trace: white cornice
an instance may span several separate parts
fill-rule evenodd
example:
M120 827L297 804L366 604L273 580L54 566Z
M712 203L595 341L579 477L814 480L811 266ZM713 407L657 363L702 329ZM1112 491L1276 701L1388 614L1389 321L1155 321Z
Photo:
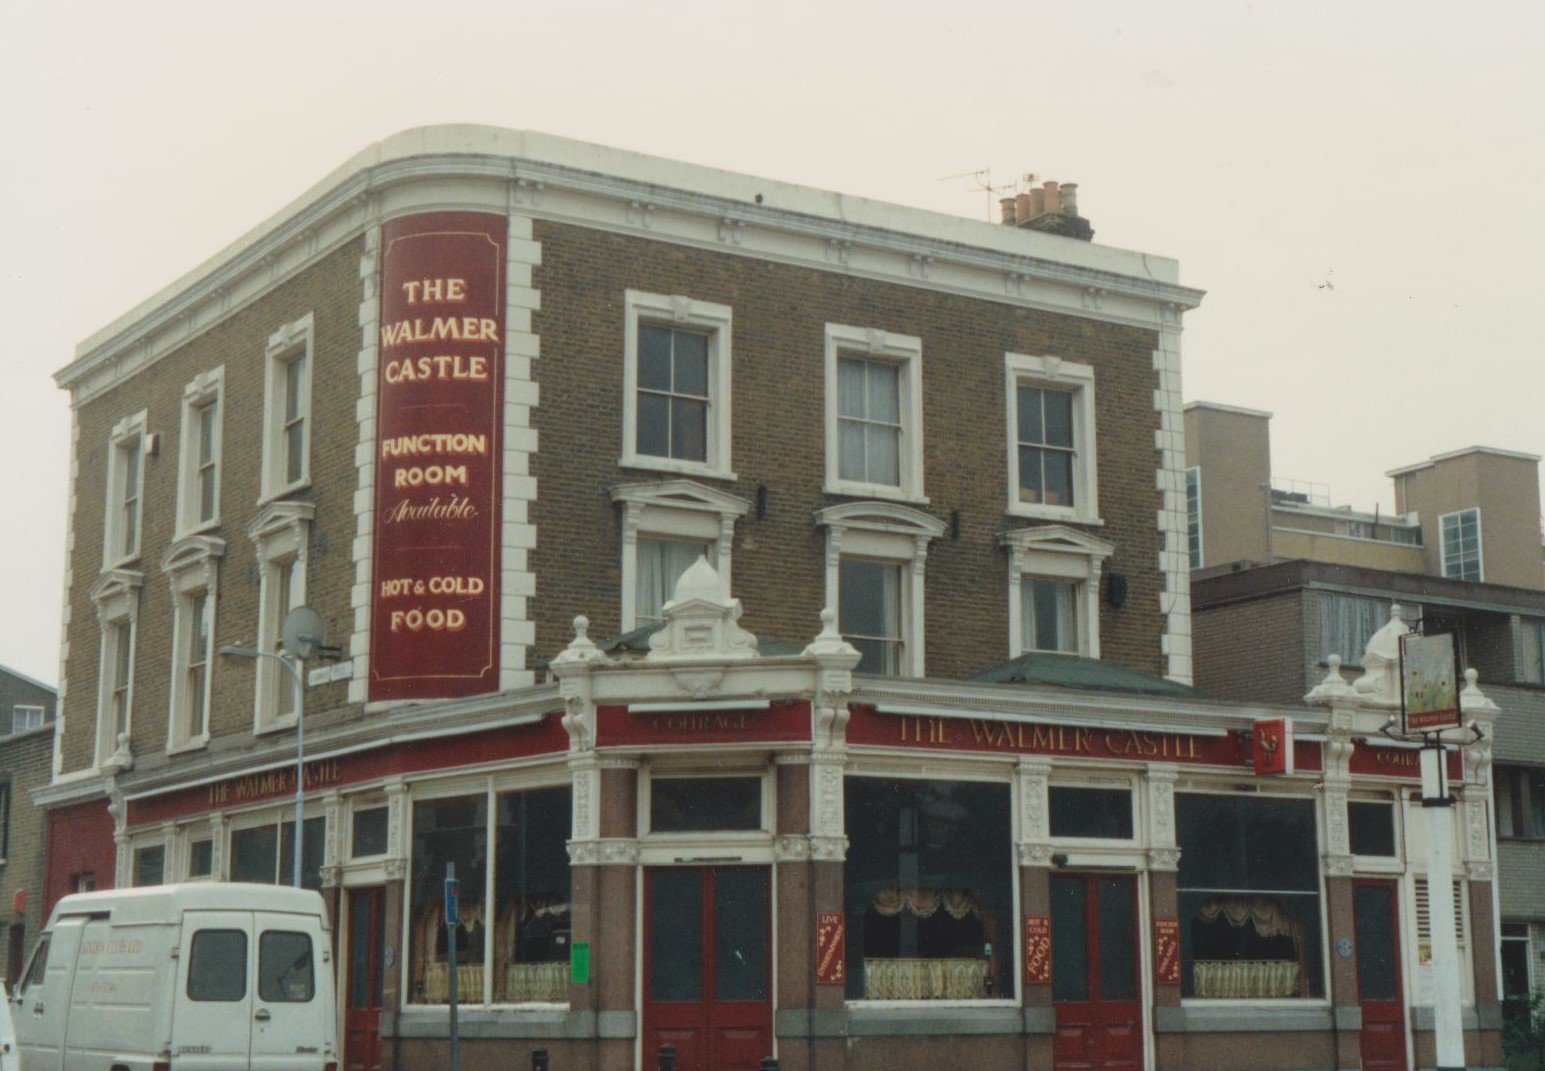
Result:
M442 126L406 131L366 149L229 247L81 343L74 361L55 376L81 403L189 340L387 217L409 212L451 208L507 212L1002 302L1152 328L1174 328L1182 312L1199 305L1203 292L1180 285L1174 260L657 158L541 134L473 126Z

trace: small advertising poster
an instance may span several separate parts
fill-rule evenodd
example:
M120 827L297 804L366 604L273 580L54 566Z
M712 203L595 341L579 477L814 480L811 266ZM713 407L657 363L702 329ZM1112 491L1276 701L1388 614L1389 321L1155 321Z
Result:
M506 219L499 215L465 212L425 213L391 221L382 227L377 373L369 696L371 701L460 697L494 692L498 688L499 599Z
M842 985L846 983L845 966L845 915L840 912L818 912L816 935L816 982L822 985Z
M1158 918L1154 920L1155 932L1155 982L1161 985L1180 985L1181 979L1179 949L1179 920L1172 918Z
M1455 639L1452 633L1414 634L1401 636L1400 647L1401 694L1404 729L1408 732L1432 732L1461 726Z
M1049 984L1052 979L1050 916L1025 916L1025 979L1028 984Z

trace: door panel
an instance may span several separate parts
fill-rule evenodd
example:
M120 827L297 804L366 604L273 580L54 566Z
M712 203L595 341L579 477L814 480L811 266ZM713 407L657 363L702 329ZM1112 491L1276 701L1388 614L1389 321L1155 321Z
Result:
M384 911L384 888L354 889L349 895L349 941L347 959L344 1059L346 1071L380 1071L380 1042L379 1023L383 1000L383 983L385 936Z
M645 933L644 1066L653 1066L660 1045L668 1043L676 1046L678 1071L755 1071L771 1052L769 872L762 867L715 868L657 868L646 872Z
M1404 1003L1400 970L1398 914L1395 883L1382 881L1356 881L1354 885L1354 927L1359 997L1363 1023L1360 1039L1361 1062L1364 1071L1404 1071L1406 1065Z
M306 925L306 920L297 916L254 912L253 921L255 951L251 1051L251 1071L314 1071L322 1061L335 1032L326 979L320 973L328 969L321 945L322 931Z
M255 951L252 939L252 914L236 911L184 913L179 962L187 966L175 989L173 1057L180 1068L202 1071L232 1071L250 1066L250 1043L253 1021L253 984Z
M1140 979L1137 942L1136 888L1134 878L1059 874L1051 879L1052 983L1056 1028L1053 1044L1054 1071L1139 1071L1143 1060Z

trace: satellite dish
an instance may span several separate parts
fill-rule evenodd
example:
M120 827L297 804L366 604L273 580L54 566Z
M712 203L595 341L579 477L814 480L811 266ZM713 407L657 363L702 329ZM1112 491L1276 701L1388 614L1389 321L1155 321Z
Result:
M289 610L281 626L281 643L284 651L301 661L306 661L313 657L322 644L325 632L325 626L319 614L307 605Z

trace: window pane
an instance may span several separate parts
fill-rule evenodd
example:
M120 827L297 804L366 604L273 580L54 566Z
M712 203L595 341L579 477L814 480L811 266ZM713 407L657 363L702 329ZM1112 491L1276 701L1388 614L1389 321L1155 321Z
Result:
M866 443L865 426L860 423L845 421L839 423L839 475L844 480L864 481L866 477Z
M325 819L320 817L304 819L304 841L302 847L302 887L319 890L321 886L320 872L323 860ZM294 845L293 834L294 824L292 820L282 823L280 835L279 858L277 868L283 884L294 885Z
M1022 502L1039 503L1044 500L1044 476L1042 470L1042 450L1036 447L1022 446L1019 449L1019 497Z
M867 416L871 421L900 424L899 368L894 365L878 362L866 362L864 366L866 371Z
M863 362L851 359L841 359L838 365L838 411L841 416L847 417L862 418L866 412L866 386Z
M493 998L496 1002L559 1002L568 1000L571 923L570 898L571 878L566 843L571 831L572 794L566 786L499 794L496 801L496 842Z
M133 853L134 886L138 887L160 885L164 880L164 871L165 851L164 846L158 845L137 849Z
M237 882L252 882L276 884L278 873L278 828L273 824L232 831L231 846L230 880Z
M641 393L637 400L637 452L643 455L664 457L669 456L670 416L670 399L667 395Z
M194 841L190 844L189 869L189 877L203 877L210 876L212 872L213 845L210 839Z
M765 1000L767 995L768 965L768 891L766 871L750 868L715 869L715 997L719 1000Z
M692 832L718 830L758 830L763 828L761 802L762 780L756 777L682 778L654 777L651 781L650 828L652 832Z
M445 1004L448 1000L449 978L443 892L447 863L453 863L459 884L461 924L453 928L459 966L482 964L486 945L482 894L486 884L489 820L486 796L476 795L418 802L414 804L409 936L409 1002ZM473 973L465 970L458 977L458 1000L480 1004L484 998L481 991L469 992L470 986L459 984L462 978L472 981Z
M900 444L900 430L894 427L869 425L867 429L865 454L867 463L866 482L891 486L900 486L899 466Z
M697 461L706 461L707 423L707 403L679 398L673 400L672 456L679 459Z
M1088 955L1086 921L1086 884L1083 878L1053 877L1051 883L1052 994L1055 1001L1084 1001L1089 999L1088 984Z
M900 565L852 559L843 559L839 567L839 630L864 655L857 669L861 672L894 673L899 671L903 641L901 633L901 582Z
M649 931L648 944L650 965L648 981L649 999L656 1001L697 1001L701 995L702 883L700 872L694 869L657 869L649 875Z
M200 930L193 935L187 985L187 996L194 1001L234 1002L243 999L246 994L247 962L247 934L238 930Z
M1020 386L1017 393L1018 439L1022 443L1039 444L1045 441L1043 428L1042 407L1042 392L1039 388Z
M302 1003L311 1001L315 994L314 972L311 939L306 933L282 931L266 931L259 938L259 954L258 995L265 1002Z
M850 844L845 870L849 998L947 1000L1010 996L1014 994L1013 920L1017 917L1011 897L1012 849L1007 785L944 781L848 777L844 798Z
M1390 803L1353 801L1348 803L1350 844L1352 853L1358 855L1391 857L1395 855L1394 808Z
M1050 832L1053 837L1077 837L1131 840L1133 834L1131 791L1127 788L1109 789L1063 786L1052 786L1049 790L1049 812Z
M1064 391L1045 391L1043 395L1045 416L1045 442L1050 445L1072 449L1073 443L1072 394Z
M1033 577L1024 579L1024 645L1026 650L1077 653L1078 639L1076 629L1076 608L1077 583Z
M642 323L639 327L638 384L644 390L667 392L671 390L671 332L667 329Z
M1134 1000L1137 995L1136 963L1137 959L1136 940L1137 927L1133 900L1134 886L1130 881L1122 879L1103 879L1098 882L1100 985L1100 995L1103 1000Z
M1044 501L1049 505L1070 506L1074 504L1073 474L1073 456L1069 451L1049 450L1043 454L1044 476Z
M674 331L674 389L676 393L706 398L708 394L708 338L704 334Z
M354 811L352 823L352 856L356 858L383 854L387 851L388 810L385 806Z
M304 447L304 423L294 423L285 428L286 452L286 479L290 484L298 481L303 477Z

